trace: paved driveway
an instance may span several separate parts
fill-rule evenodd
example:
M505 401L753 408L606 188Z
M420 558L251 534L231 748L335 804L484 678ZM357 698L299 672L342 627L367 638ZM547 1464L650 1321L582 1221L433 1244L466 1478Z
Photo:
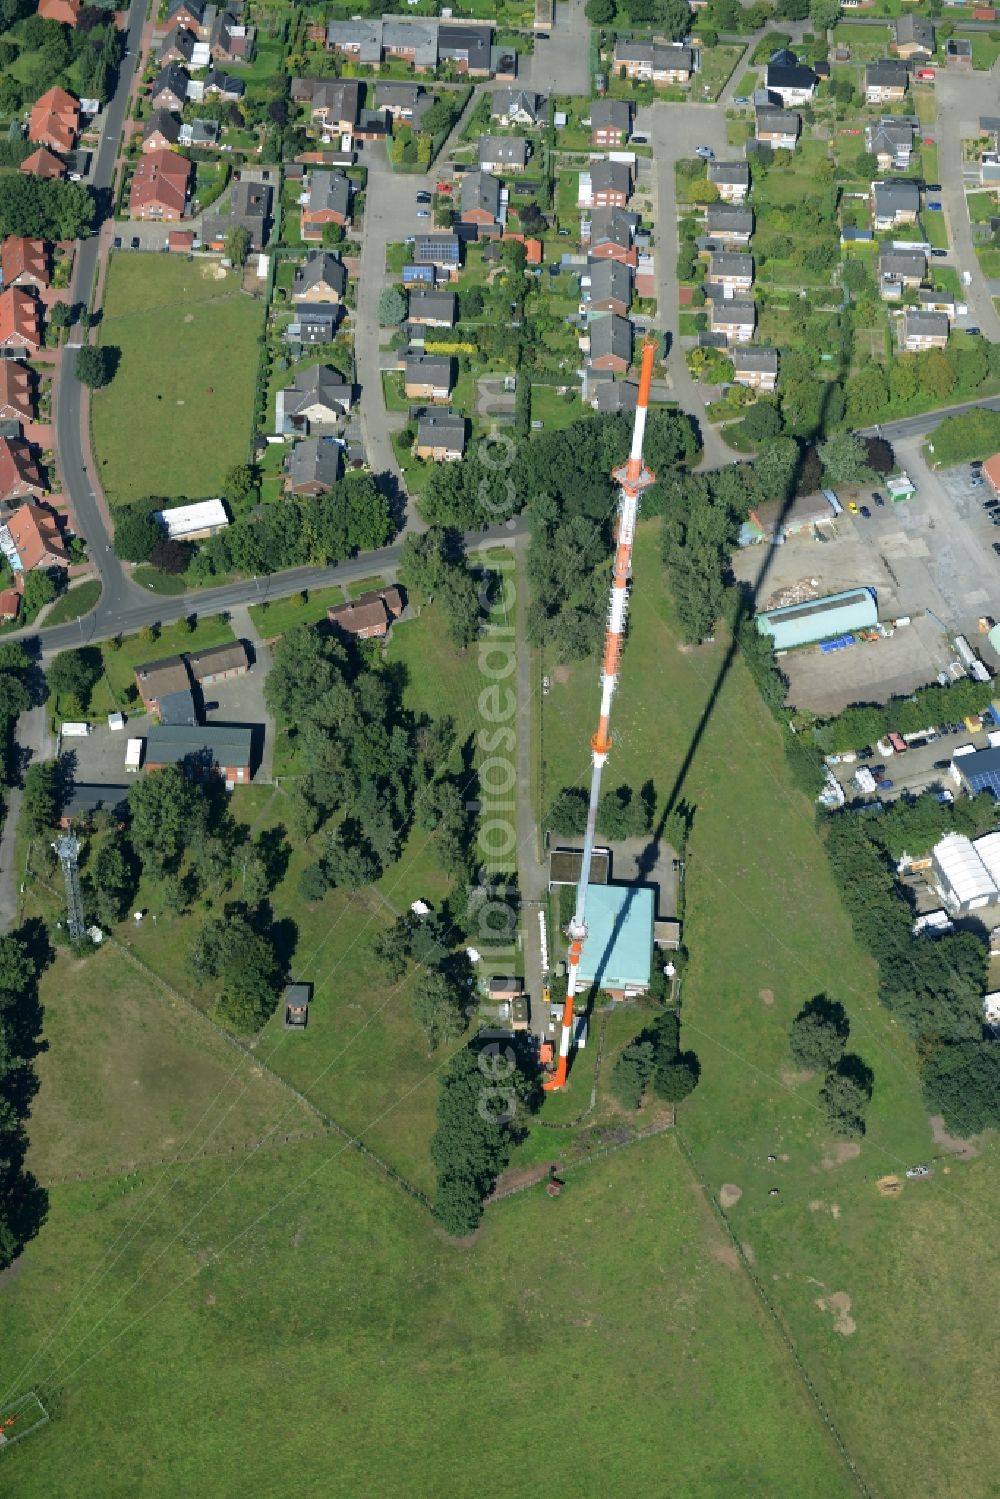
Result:
M937 138L941 194L950 234L951 260L960 272L968 270L972 276L972 284L963 288L962 295L970 309L970 320L991 341L1000 342L1000 319L994 306L988 285L975 254L963 182L962 161L962 140L977 134L979 116L996 114L1000 69L996 65L991 73L963 74L938 71L936 85L938 109Z
M534 52L520 61L518 84L544 94L590 94L589 55L590 27L585 14L585 0L563 0L555 8L555 18L549 39L540 41L536 38Z

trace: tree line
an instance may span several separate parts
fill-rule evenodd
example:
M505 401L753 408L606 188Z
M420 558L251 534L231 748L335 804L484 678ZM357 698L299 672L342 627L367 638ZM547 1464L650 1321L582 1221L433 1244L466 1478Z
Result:
M700 1078L700 1063L694 1051L682 1051L680 1047L680 1018L674 1009L666 1009L623 1049L612 1070L609 1083L610 1091L623 1107L633 1110L640 1109L649 1089L658 1099L673 1103L680 1102L694 1090Z
M47 1194L24 1164L28 1146L26 1124L39 1083L32 1062L40 1049L41 1011L38 995L38 979L52 954L41 923L31 922L14 934L0 937L0 1271L11 1263L40 1228L47 1213Z

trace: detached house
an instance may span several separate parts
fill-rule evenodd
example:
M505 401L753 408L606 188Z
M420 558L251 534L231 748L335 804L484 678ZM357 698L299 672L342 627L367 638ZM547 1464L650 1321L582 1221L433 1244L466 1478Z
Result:
M759 392L770 393L775 390L778 372L778 354L776 350L768 348L734 348L731 355L733 366L735 383Z
M933 56L936 48L935 28L932 21L924 17L913 14L904 14L894 21L894 42L891 50L899 57L906 60L914 59L923 62Z
M770 106L763 106L756 109L755 126L755 140L768 144L774 149L794 150L801 128L801 119L797 112Z
M947 346L950 328L949 319L945 313L906 310L902 322L901 339L902 347L908 352L921 352L933 349L942 349Z
M213 67L199 86L201 99L235 102L243 98L246 91L245 81L239 77L227 74Z
M629 310L632 292L632 273L629 266L616 260L600 259L591 261L584 279L585 283L589 278L589 288L585 287L583 296L589 312L613 313L625 318Z
M486 171L469 172L462 177L460 197L460 215L462 223L475 224L484 229L493 229L499 224L501 213L501 190L499 180Z
M465 452L467 422L463 415L449 411L427 411L418 420L416 440L414 449L416 456L426 461L441 462L452 462L461 460Z
M626 207L632 192L632 177L630 168L626 163L607 160L597 160L592 163L589 170L580 174L579 182L578 205L585 207Z
M20 163L19 173L35 176L50 180L62 180L66 174L66 167L64 162L45 146L41 146Z
M913 289L919 287L926 273L926 259L922 250L905 251L885 249L880 252L878 265L880 294L884 300L891 301L901 300L904 289Z
M529 127L547 124L548 112L548 101L546 97L533 92L509 87L495 90L491 97L491 118L509 127L517 125Z
M344 633L358 639L385 638L391 627L401 616L404 606L403 596L397 587L391 586L385 589L369 591L344 604L327 609L327 620Z
M753 255L740 253L715 253L711 255L706 282L721 288L726 297L749 292L752 288L754 276Z
M885 116L876 124L866 126L865 137L866 150L875 156L880 170L898 169L905 170L909 167L914 141L914 126L909 119Z
M870 104L891 103L900 103L904 98L908 89L909 75L908 70L903 62L895 59L886 59L867 64L865 71L865 88L866 102Z
M753 212L749 207L725 203L709 205L706 211L706 233L714 240L739 246L748 246L754 227L754 219Z
M664 44L652 42L628 42L618 39L614 48L613 66L618 77L661 85L689 82L696 67L696 53L693 48L677 44Z
M437 31L437 46L438 62L451 63L459 72L472 77L490 77L493 39L493 28L491 24L453 24L442 20Z
M712 300L709 304L709 329L712 334L721 334L728 344L748 343L752 338L756 325L756 308L754 302L734 299Z
M181 112L188 97L189 77L184 68L172 62L162 69L153 82L150 97L151 106L155 110L177 113Z
M404 393L408 400L429 400L443 402L448 400L453 386L453 362L451 358L425 355L410 355L404 361Z
M599 208L594 209L583 236L589 239L589 255L591 259L607 259L620 261L634 268L638 262L638 253L634 245L634 239L639 217L615 207Z
M631 134L632 118L632 105L627 101L604 98L596 100L592 103L590 112L591 144L595 146L618 147L626 144Z
M454 327L457 315L457 299L454 293L419 290L409 292L407 320L411 324L434 327Z
M140 158L133 176L129 200L129 212L132 217L145 220L176 221L182 217L185 209L191 162L170 150L157 150Z
M326 303L341 303L345 297L348 280L347 271L340 259L331 252L311 252L305 263L296 267L293 281L292 298L293 302Z
M292 99L308 105L313 123L327 136L352 134L360 117L361 84L351 80L324 80L296 78L292 85Z
M901 224L912 224L916 222L920 204L919 189L915 182L907 180L874 182L871 187L871 203L875 230L885 230Z
M770 62L766 70L765 87L768 93L776 95L780 99L783 106L800 105L810 102L816 93L817 77L811 68L800 65L796 61L791 65Z
M32 454L29 444L21 439L2 437L0 441L0 503L9 504L14 501L40 497L46 493L46 486L39 466Z
M305 241L322 239L323 226L328 223L344 226L350 222L352 182L343 172L314 170L310 177L306 198L302 206L300 234Z
M13 513L6 524L14 556L12 560L15 572L27 573L37 568L67 568L71 560L62 539L57 518L53 511L33 501L28 501Z
M277 392L275 400L276 431L283 436L320 433L327 428L333 429L350 410L354 400L354 387L344 381L339 372L322 365L314 365L298 375L293 384Z
M633 325L629 319L612 313L599 315L589 321L590 350L589 363L593 369L623 374L632 363L633 347Z
M0 358L0 420L14 420L26 425L34 420L35 410L33 387L33 374L29 366L14 358Z
M12 235L5 238L0 249L0 282L5 289L13 286L28 287L40 290L49 286L50 276L46 245L43 240Z
M728 203L742 203L748 194L750 183L750 170L747 162L730 162L710 161L708 165L708 181L716 186L721 200Z
M180 123L174 115L162 110L156 110L151 116L144 128L141 149L143 154L148 154L154 151L168 150L178 145L180 138Z
M77 99L62 88L53 87L41 96L31 108L27 135L31 141L65 154L73 149L80 129L80 107Z
M314 437L295 442L287 460L285 488L288 493L315 497L329 492L337 482L340 474L342 450L338 442L329 437Z
M196 67L203 64L200 59L195 61L196 38L193 32L176 25L164 37L158 49L158 59L161 64L178 63Z
M526 169L529 151L528 143L523 137L515 137L484 135L479 138L478 149L478 160L480 169L487 172L512 173L521 173Z
M416 233L412 250L412 260L416 265L433 266L449 270L457 270L461 262L460 240L455 233L429 233Z
M952 294L930 289L922 289L917 292L920 311L943 313L951 324L959 314L956 299Z
M22 354L28 357L38 352L42 344L42 305L32 288L14 286L0 292L0 349Z
M40 18L54 21L61 25L65 25L74 29L78 23L79 13L82 7L82 0L38 0L37 13Z

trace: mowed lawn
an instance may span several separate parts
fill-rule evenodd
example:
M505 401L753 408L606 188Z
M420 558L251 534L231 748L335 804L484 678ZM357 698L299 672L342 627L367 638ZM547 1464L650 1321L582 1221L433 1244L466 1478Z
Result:
M150 254L119 254L111 256L100 341L121 348L121 363L114 381L92 399L92 437L102 481L112 504L122 504L149 493L171 498L211 496L217 493L226 470L247 458L259 351L257 340L263 326L263 304L240 291L238 278L211 260L201 261Z
M36 1388L54 1412L50 1425L4 1455L4 1489L14 1499L43 1499L70 1490L81 1499L171 1498L183 1492L224 1499L239 1493L368 1499L533 1498L543 1488L556 1499L590 1495L809 1495L811 1499L847 1499L853 1484L752 1290L734 1266L734 1253L670 1137L663 1136L576 1173L557 1202L537 1188L492 1210L474 1246L463 1250L444 1243L422 1209L362 1160L330 1140L190 1168L165 1192L170 1177L145 1179L124 1199L118 1182L57 1189L49 1222L0 1296L5 1383ZM563 1401L573 1414L563 1441L553 1411Z
M639 527L628 638L611 726L615 744L605 775L610 785L654 776L662 804L673 788L695 809L688 853L684 941L690 955L682 992L682 1044L698 1053L703 1071L698 1091L678 1110L678 1129L708 1190L739 1189L728 1215L864 1478L881 1495L989 1493L996 1455L984 1441L997 1374L997 1310L981 1289L998 1275L994 1223L1000 1200L995 1143L986 1142L970 1164L947 1157L934 1142L921 1104L913 1048L876 1000L874 967L855 945L815 829L813 809L788 780L778 727L765 710L739 657L728 664L725 631L711 647L684 648L674 626L658 551L658 521ZM787 1047L789 1021L807 999L822 992L844 1004L851 1022L850 1044L876 1074L867 1132L859 1151L831 1138L816 1107L820 1079L795 1073ZM593 668L578 665L545 699L544 742L549 794L589 775L586 735L598 700ZM890 1174L905 1181L898 1196L882 1196L876 1182ZM932 1177L906 1183L905 1168L933 1161Z

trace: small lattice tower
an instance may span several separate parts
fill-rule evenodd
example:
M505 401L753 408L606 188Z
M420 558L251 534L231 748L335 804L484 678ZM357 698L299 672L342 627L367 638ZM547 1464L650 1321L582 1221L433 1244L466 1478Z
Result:
M63 871L66 892L67 914L67 924L70 937L73 942L82 940L85 932L85 926L78 868L79 842L72 834L66 834L57 839L53 846Z

